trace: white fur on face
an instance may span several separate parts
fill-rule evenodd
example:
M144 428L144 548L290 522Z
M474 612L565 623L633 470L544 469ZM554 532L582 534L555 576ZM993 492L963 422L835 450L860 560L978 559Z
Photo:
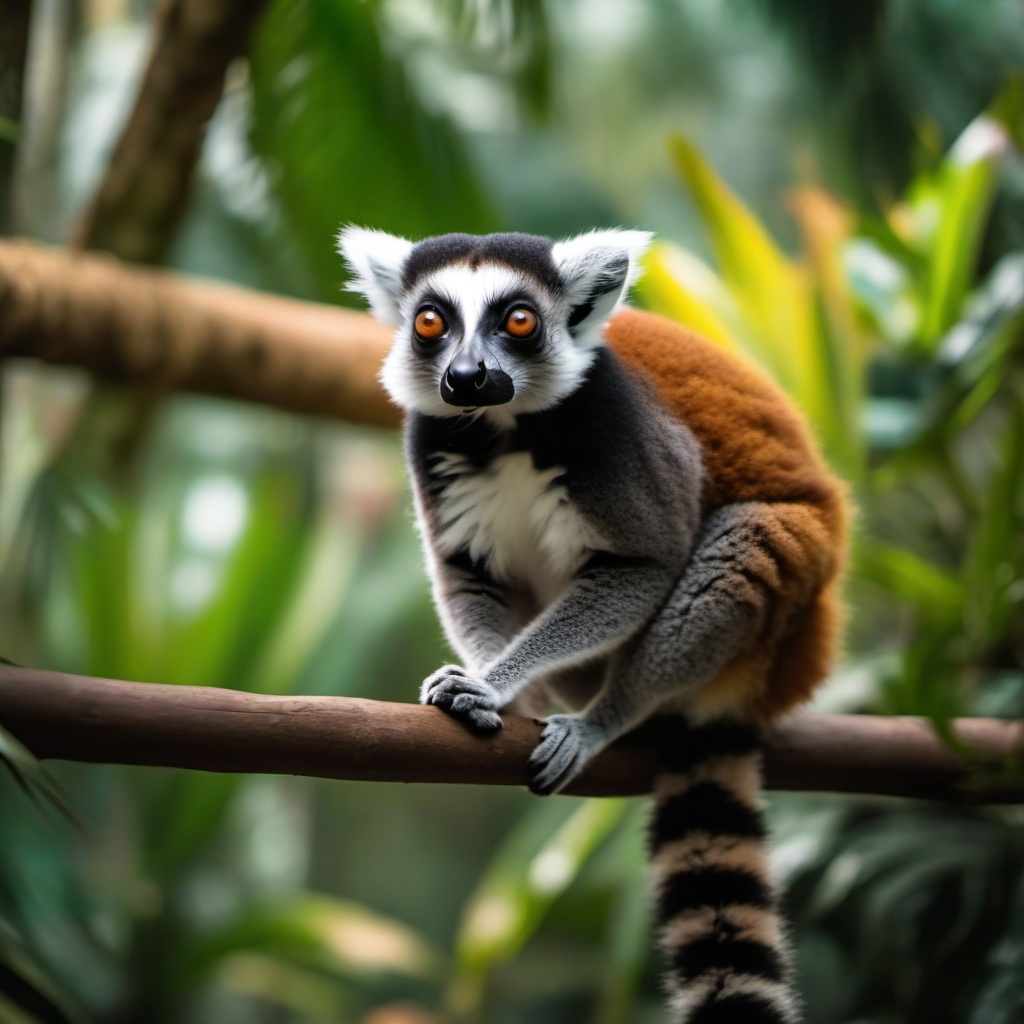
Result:
M392 398L405 409L446 418L464 413L440 399L440 381L461 345L476 334L483 313L493 299L504 296L525 298L535 307L544 324L545 341L539 353L518 352L495 337L484 339L488 364L503 370L514 381L515 397L503 406L484 407L473 414L487 417L496 427L512 427L516 415L541 411L555 405L579 386L603 337L604 324L625 298L639 271L639 260L652 237L644 231L596 231L555 244L550 255L564 286L552 291L529 274L497 263L454 263L421 280L409 294L403 290L403 269L415 245L406 239L349 225L339 233L339 247L353 276L349 288L366 296L375 317L396 326L395 342L382 370L381 379ZM446 301L462 318L462 333L433 357L417 349L412 343L412 319L418 306L428 292Z
M567 315L562 297L553 295L529 275L492 263L481 263L476 269L463 262L445 267L420 281L401 302L400 323L393 346L384 364L380 379L393 399L403 408L433 416L458 416L462 411L444 402L440 395L440 380L461 347L476 335L482 317L495 298L523 299L536 309L545 329L545 342L540 352L529 354L516 352L496 339L485 339L488 366L501 369L511 377L516 392L512 400L504 405L482 408L479 412L500 426L509 426L514 416L551 407L580 385L593 357L591 352L579 347L564 326ZM427 296L436 296L458 313L462 323L452 343L434 358L416 351L412 339L412 322L418 308Z

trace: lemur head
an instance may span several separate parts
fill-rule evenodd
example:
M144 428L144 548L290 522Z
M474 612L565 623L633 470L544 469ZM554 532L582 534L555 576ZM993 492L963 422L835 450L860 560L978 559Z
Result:
M339 248L354 276L349 288L365 295L375 317L396 326L395 340L380 376L391 397L403 408L433 416L455 416L484 407L497 407L512 415L548 409L572 392L582 381L602 338L603 324L624 298L638 271L638 261L650 240L648 232L601 230L558 243L527 234L445 235L414 242L376 231L347 226L339 235Z

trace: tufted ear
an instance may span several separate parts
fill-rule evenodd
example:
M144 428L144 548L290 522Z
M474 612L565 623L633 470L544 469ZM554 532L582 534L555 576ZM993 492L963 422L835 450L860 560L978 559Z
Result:
M402 271L406 260L413 247L413 242L379 231L350 226L343 227L338 236L338 250L345 260L352 277L347 289L362 294L369 302L373 315L383 321L397 326L400 321L399 305L402 292Z
M651 241L652 233L640 231L607 230L592 232L555 244L552 251L553 260L565 286L570 311L567 327L580 346L589 347L601 343L601 329L615 308L625 297L639 273L639 261Z

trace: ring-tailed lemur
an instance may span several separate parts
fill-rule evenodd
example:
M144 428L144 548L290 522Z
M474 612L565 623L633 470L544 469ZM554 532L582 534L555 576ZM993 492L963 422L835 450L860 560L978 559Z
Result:
M397 328L382 374L383 385L406 412L406 449L437 609L461 664L443 667L425 680L420 697L481 732L498 730L501 709L522 708L526 689L569 710L549 717L529 764L536 793L557 792L606 744L647 720L664 759L650 833L660 939L670 961L668 985L677 1020L695 1024L792 1024L799 1019L785 940L767 867L759 799L759 730L806 697L827 672L839 623L837 591L846 530L843 489L824 467L794 406L761 373L668 320L621 307L650 235L627 231L596 232L559 243L523 234L447 235L416 242L349 226L340 234L340 249L374 314Z

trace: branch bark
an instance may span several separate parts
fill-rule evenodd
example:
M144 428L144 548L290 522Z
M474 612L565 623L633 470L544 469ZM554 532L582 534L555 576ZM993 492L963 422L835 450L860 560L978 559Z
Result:
M224 772L293 774L351 780L522 785L526 783L526 759L538 740L539 726L530 719L506 715L504 730L493 738L475 737L435 708L351 698L266 696L224 689L125 682L0 666L0 722L39 757L91 762L153 765ZM775 789L856 793L971 802L1024 802L1023 788L979 782L921 719L805 714L789 720L768 738L765 761L767 786ZM651 754L635 736L606 750L568 791L579 796L618 796L648 793L655 768ZM978 765L995 765L1020 752L1024 734L1019 723L967 718L956 723L956 732Z
M194 280L167 272L127 267L111 257L54 249L27 242L0 242L0 357L28 356L59 364L82 367L107 380L131 384L150 392L189 390L254 401L305 414L329 416L377 426L396 427L400 417L377 383L377 373L390 341L390 331L366 315L336 307L288 299L223 284Z
M78 248L106 250L131 261L153 263L160 261L169 246L189 198L194 171L207 124L223 92L225 74L231 62L245 52L251 32L266 5L266 0L164 0L156 14L153 47L135 104L111 156L104 179L74 230L72 244Z

